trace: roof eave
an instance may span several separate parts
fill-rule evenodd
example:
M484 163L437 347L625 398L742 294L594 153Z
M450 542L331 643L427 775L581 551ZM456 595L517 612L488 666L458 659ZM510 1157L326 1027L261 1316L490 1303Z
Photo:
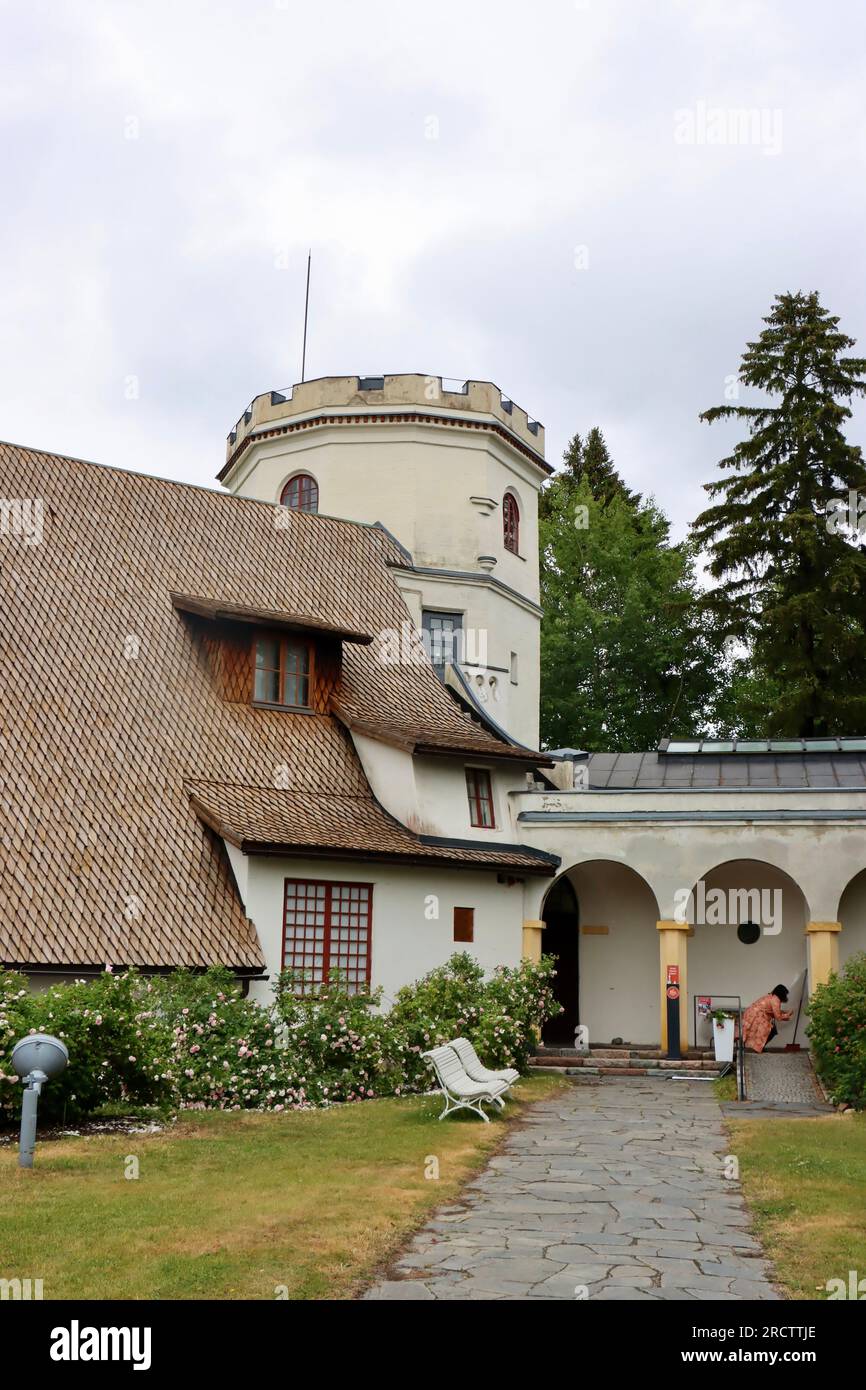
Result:
M171 592L172 605L176 610L198 616L210 621L230 621L291 631L320 633L335 637L342 641L359 645L371 645L374 639L374 634L352 630L330 623L316 615L287 613Z
M555 875L558 865L550 861L532 858L517 865L497 857L493 850L489 861L466 860L443 852L441 858L428 855L364 849L242 839L238 846L245 855L260 857L276 857L331 860L358 860L364 862L386 863L396 866L429 868L438 863L448 864L449 868L504 873L516 876L529 874L548 877Z

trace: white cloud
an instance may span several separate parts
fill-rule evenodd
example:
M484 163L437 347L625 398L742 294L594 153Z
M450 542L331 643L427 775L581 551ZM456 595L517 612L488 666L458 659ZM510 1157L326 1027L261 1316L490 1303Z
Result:
M311 373L416 370L491 377L548 426L548 455L555 459L573 430L601 424L629 480L655 494L682 526L703 502L700 487L724 450L722 438L697 424L697 411L715 402L777 291L815 287L853 335L866 339L866 298L857 267L864 201L861 77L865 21L859 0L838 0L830 12L798 0L783 5L732 0L555 0L532 9L509 0L443 1L432 9L375 0L309 6L250 0L78 0L59 7L43 2L6 10L0 69L0 161L5 205L0 230L0 436L207 483L221 464L225 434L253 393L297 377L306 249L314 253L309 365ZM697 104L782 109L785 143L776 160L752 147L677 146L673 112ZM141 377L138 401L124 399L127 375ZM589 269L575 270L575 246L588 247Z

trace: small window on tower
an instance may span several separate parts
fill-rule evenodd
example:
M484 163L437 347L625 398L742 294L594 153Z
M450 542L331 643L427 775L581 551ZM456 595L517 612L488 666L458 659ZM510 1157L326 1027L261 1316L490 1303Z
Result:
M510 652L510 682L516 686L518 683L518 654L515 652Z
M463 661L463 633L462 628L463 618L461 613L424 610L422 617L423 640L433 665L442 676L447 664Z
M519 554L519 510L516 498L512 494L506 493L503 500L503 528L505 548L515 554Z
M303 473L291 478L284 488L280 500L281 504L291 509L312 513L318 512L319 492L317 481L310 475Z

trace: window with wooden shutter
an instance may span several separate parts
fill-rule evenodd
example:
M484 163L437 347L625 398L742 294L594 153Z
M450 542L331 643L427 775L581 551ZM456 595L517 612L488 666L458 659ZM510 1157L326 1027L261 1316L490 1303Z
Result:
M474 939L474 908L460 907L454 907L454 927L453 936L454 942L465 943L472 943Z

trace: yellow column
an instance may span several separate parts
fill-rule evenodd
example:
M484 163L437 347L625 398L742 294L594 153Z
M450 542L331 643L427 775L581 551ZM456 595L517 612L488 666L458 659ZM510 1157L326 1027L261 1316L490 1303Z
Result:
M524 919L522 935L522 955L534 963L539 963L542 955L542 933L546 925L543 920L531 919Z
M687 957L687 947L689 923L672 920L657 921L660 955L660 995L661 1005L660 1028L660 1044L662 1051L666 1051L668 1043L667 1032L667 967L673 965L679 968L680 1047L684 1054L688 1049Z
M839 965L838 934L843 929L840 922L809 922L805 928L808 946L808 963L810 996L818 984L827 983L831 973L838 973Z

